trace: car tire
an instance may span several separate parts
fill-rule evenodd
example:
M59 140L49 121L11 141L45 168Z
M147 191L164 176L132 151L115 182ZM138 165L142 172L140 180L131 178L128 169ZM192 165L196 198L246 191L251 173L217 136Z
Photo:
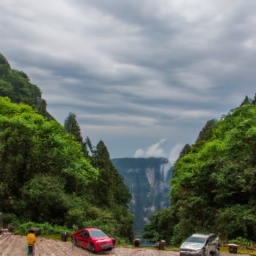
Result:
M77 244L77 240L74 238L73 237L72 242L73 246L79 246Z
M89 246L89 250L91 253L95 253L95 249L93 244L91 242Z

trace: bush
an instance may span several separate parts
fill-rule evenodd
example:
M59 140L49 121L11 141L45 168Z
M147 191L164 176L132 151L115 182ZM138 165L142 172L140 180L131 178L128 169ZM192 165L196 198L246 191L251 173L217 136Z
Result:
M241 246L242 247L252 247L253 242L244 238L240 237L238 237L235 239L229 240L229 243L234 243Z
M41 230L41 234L44 235L59 235L61 232L66 231L70 233L71 233L75 232L73 230L69 230L64 227L55 225L53 226L47 222L43 223L28 222L26 223L20 224L19 226L15 227L15 234L24 235L25 235L28 233L28 229L33 228L38 228Z

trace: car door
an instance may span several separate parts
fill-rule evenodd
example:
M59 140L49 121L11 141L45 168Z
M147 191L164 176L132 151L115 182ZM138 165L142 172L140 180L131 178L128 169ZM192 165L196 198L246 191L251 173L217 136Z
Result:
M85 242L84 235L84 231L83 231L79 233L77 237L78 238L78 242L77 240L78 243L78 247L79 246L83 248L85 248Z
M213 255L216 251L218 241L217 240L217 236L215 235L211 235L207 240L205 248L205 255L208 256Z
M86 229L84 232L84 241L83 239L84 244L84 248L89 249L90 242L90 238L89 233Z

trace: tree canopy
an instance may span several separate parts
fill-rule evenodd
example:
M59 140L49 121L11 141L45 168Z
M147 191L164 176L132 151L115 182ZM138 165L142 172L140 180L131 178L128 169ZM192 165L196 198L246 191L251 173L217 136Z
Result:
M85 185L97 178L98 172L96 168L92 167L89 160L85 158L81 149L81 145L75 141L71 135L65 132L62 126L54 120L50 121L47 120L28 105L11 103L9 99L0 97L0 190L1 210L8 211L20 215L24 211L31 211L31 209L25 207L26 203L22 199L21 195L27 195L27 191L31 191L30 199L35 196L35 192L34 188L45 180L48 184L50 183L53 190L57 189L60 181L63 192L69 181L69 178L72 177ZM52 177L52 180L46 179L46 176ZM47 186L42 186L43 190L47 190ZM50 182L56 180L56 185ZM49 219L50 217L52 211L49 211ZM43 197L40 200L48 200ZM42 193L50 191L41 191Z

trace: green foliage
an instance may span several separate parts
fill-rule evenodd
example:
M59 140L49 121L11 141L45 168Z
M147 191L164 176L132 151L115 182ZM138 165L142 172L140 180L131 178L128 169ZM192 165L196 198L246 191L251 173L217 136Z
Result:
M39 88L35 85L30 83L29 77L23 71L19 71L11 69L10 65L3 55L0 54L0 96L4 97L6 96L10 98L12 102L17 103L24 103L29 105L36 109L44 116L50 120L54 119L46 110L47 105L45 100L41 98L41 92Z
M255 238L255 224L254 220L249 220L245 217L255 214L255 197L254 199L256 171L255 166L256 132L256 106L246 104L232 111L223 119L206 126L204 130L209 132L201 134L198 139L189 152L178 160L175 165L175 175L172 181L171 202L173 209L177 212L178 221L174 229L174 236L177 242L194 232L201 230L207 230L218 233L222 238L229 239L236 237L240 234L248 238Z
M232 239L228 242L231 243L233 243L238 245L242 247L252 247L253 243L251 240L248 240L242 237L238 237L234 239Z
M69 113L69 115L66 119L64 125L65 131L73 135L76 141L82 144L83 143L83 139L81 134L80 127L78 124L76 120L76 114L72 113Z
M76 195L80 196L72 199L74 201L69 201L69 205L66 219L67 219L69 223L74 222L78 227L89 226L95 226L114 236L120 241L124 237L130 240L132 239L133 229L132 223L133 221L133 216L129 214L127 206L131 198L129 190L124 184L122 178L112 164L108 150L103 141L100 141L94 148L88 136L84 143L81 135L80 128L76 120L76 115L71 112L65 122L65 130L74 136L75 140L81 144L84 151L85 156L88 156L92 165L99 171L98 179L85 186L81 186L81 184L75 184L76 190ZM91 154L90 157L88 150L90 150ZM82 197L85 193L86 198Z
M51 225L51 224L47 222L42 223L30 222L26 222L28 223L24 223L17 226L15 226L15 234L22 235L27 235L29 227L30 228L40 228L41 232L41 235L60 235L61 232L65 231L70 233L70 234L74 232L75 231L71 229L67 229L66 227L55 225Z
M173 243L172 239L173 235L173 229L176 223L176 219L175 214L172 210L172 208L165 208L167 209L162 209L158 211L153 215L149 216L150 223L146 224L144 227L144 229L141 234L142 234L143 238L147 239L151 242L157 242L161 240L165 240L167 246Z
M70 178L74 178L82 184L86 185L97 177L97 170L91 166L89 160L85 158L79 143L75 142L72 136L66 133L61 125L54 120L48 121L29 106L22 104L12 104L9 99L0 97L0 193L0 210L13 213L19 216L26 216L34 221L38 221L45 220L57 223L61 223L66 210L64 199L65 189L69 182Z
M183 157L185 154L189 153L189 152L191 148L192 147L188 144L186 144L183 148L180 153L179 158Z
M81 144L82 148L82 149L84 152L86 157L89 157L89 154L86 147L86 143L84 142L83 141L83 136L82 138L80 127L76 120L76 114L74 113L69 113L69 115L66 119L64 125L65 131L73 135L75 140L76 141Z
M256 106L247 101L240 107L232 110L218 121L214 120L209 121L200 133L195 143L189 147L187 149L176 162L174 168L174 175L171 181L171 211L165 210L161 213L157 214L151 218L151 223L145 227L142 235L152 240L156 240L160 238L161 231L159 223L163 216L169 220L170 225L162 226L165 232L169 231L171 235L171 243L178 245L191 234L196 232L215 233L219 235L221 239L228 240L232 240L239 236L250 241L256 241L256 201L255 197L256 191L256 117ZM167 233L163 235L169 238Z
M128 203L131 198L129 190L124 184L122 178L112 164L107 148L101 140L94 149L89 138L84 143L75 113L70 113L63 127L46 111L47 103L41 96L41 91L37 86L30 83L30 79L24 72L12 69L4 56L0 54L0 203L0 210L17 216L17 220L24 222L31 220L38 223L46 222L70 227L75 224L82 228L87 221L99 226L106 225L108 231L116 233L120 242L128 238L132 242L133 226L133 217L128 211ZM9 99L1 98L6 95ZM101 221L107 219L107 223ZM12 103L23 103L18 105ZM90 157L88 150L92 153Z
M20 221L15 214L11 213L5 213L1 215L3 224L4 229L5 228L7 228L9 223L12 223L15 227L19 225L20 225Z
M86 186L86 194L89 199L90 197L90 203L96 207L86 210L86 218L88 222L101 220L100 221L97 226L105 225L102 221L103 219L107 223L111 223L110 228L104 227L103 229L110 233L114 232L115 237L125 237L132 241L133 237L133 222L134 216L129 213L128 208L128 204L131 198L131 195L128 188L124 183L122 178L111 162L108 150L103 141L101 141L94 147L92 146L89 138L87 138L86 142L91 152L91 157L90 157L92 165L99 170L99 178ZM93 209L93 214L90 213Z
M89 213L96 207L100 213L110 211L109 222L117 221L113 229L120 239L124 237L132 239L132 228L133 216L129 214L127 205L130 199L129 189L123 183L121 177L111 163L107 149L103 142L99 142L91 159L95 167L91 166L91 161L86 158L80 143L75 141L73 136L65 132L63 127L54 120L48 121L27 105L11 103L8 98L0 98L0 173L0 195L1 203L0 210L14 213L24 220L31 220L37 222L47 222L55 224L64 224L70 227L74 224L78 224L82 228L85 218L89 221L94 221L100 225L103 216ZM100 173L100 179L96 180L98 176L98 169ZM80 186L72 186L76 183Z
M64 217L59 212L66 212L67 208L65 202L65 193L64 189L65 183L65 179L58 176L37 174L32 179L25 183L22 189L23 208L28 209L30 211L25 211L23 216L26 216L26 219L29 219L41 222L46 221L53 223L61 223L61 219Z
M210 140L212 138L214 127L216 126L217 122L218 121L213 119L209 121L208 120L205 126L199 134L199 135L196 141L198 143L199 141L203 141L204 142Z

